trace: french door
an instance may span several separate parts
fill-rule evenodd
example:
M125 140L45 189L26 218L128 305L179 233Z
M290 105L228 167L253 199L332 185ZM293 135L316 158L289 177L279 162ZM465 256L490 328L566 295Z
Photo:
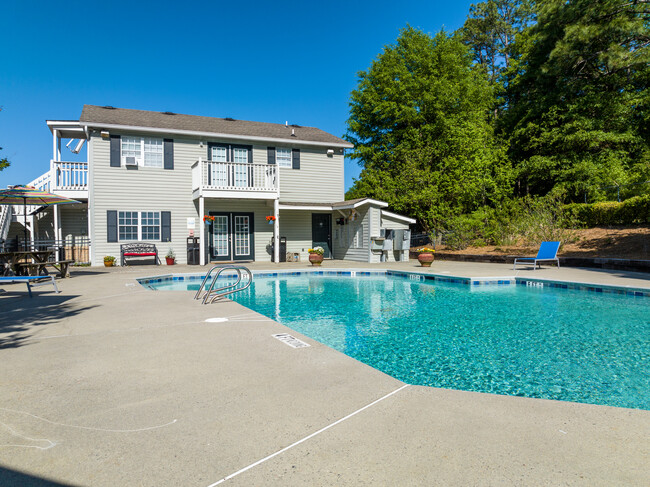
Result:
M210 239L210 256L212 261L223 261L254 260L254 236L253 213L217 212L208 213L215 218L211 224Z

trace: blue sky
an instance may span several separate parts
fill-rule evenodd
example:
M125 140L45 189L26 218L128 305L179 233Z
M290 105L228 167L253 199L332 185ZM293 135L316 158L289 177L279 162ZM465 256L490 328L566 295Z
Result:
M356 87L358 71L366 69L386 44L393 43L406 23L424 31L455 30L464 23L471 1L418 1L236 2L138 2L35 2L4 0L0 6L3 40L0 47L0 157L8 157L13 165L0 173L0 187L29 182L47 170L52 154L52 138L44 120L78 119L83 103L259 121L315 126L338 136L345 134L349 94ZM346 160L346 190L361 170L355 161ZM63 148L62 160L75 160L72 154Z

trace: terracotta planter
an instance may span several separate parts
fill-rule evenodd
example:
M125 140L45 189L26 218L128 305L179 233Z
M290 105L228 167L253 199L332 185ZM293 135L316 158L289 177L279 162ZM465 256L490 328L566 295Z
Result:
M106 267L112 267L114 265L114 261L104 261L105 268Z
M324 256L319 254L314 253L310 253L309 256L309 260L313 266L320 266L323 260L324 260Z
M175 258L172 258L166 257L166 264L169 265L174 265L175 263Z
M434 257L433 253L420 253L418 256L418 260L420 263L422 267L430 267L433 261L434 261Z

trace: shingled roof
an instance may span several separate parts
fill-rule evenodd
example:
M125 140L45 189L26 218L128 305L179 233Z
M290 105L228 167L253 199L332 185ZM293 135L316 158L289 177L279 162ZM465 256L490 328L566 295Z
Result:
M205 134L213 134L221 136L248 137L255 139L285 140L290 143L294 142L328 144L340 147L354 147L340 138L316 128L300 126L236 120L229 118L219 118L161 112L84 105L80 118L82 124L96 127L111 126L138 127L167 130L182 133L193 132Z

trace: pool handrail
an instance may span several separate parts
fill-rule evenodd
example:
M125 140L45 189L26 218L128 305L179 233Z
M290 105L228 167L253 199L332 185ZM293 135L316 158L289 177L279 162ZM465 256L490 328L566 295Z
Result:
M216 265L210 269L204 278L197 292L194 297L194 299L201 299L201 293L204 289L207 281L214 270L218 269L216 274L209 287L205 292L202 300L203 304L212 303L219 298L248 288L252 280L252 273L247 267L240 265L226 264L228 265ZM237 275L237 280L234 284L230 284L216 289L214 287L220 275L225 270L235 270ZM241 282L243 276L241 271L245 271L247 278L247 282L245 286L239 288L235 287Z

